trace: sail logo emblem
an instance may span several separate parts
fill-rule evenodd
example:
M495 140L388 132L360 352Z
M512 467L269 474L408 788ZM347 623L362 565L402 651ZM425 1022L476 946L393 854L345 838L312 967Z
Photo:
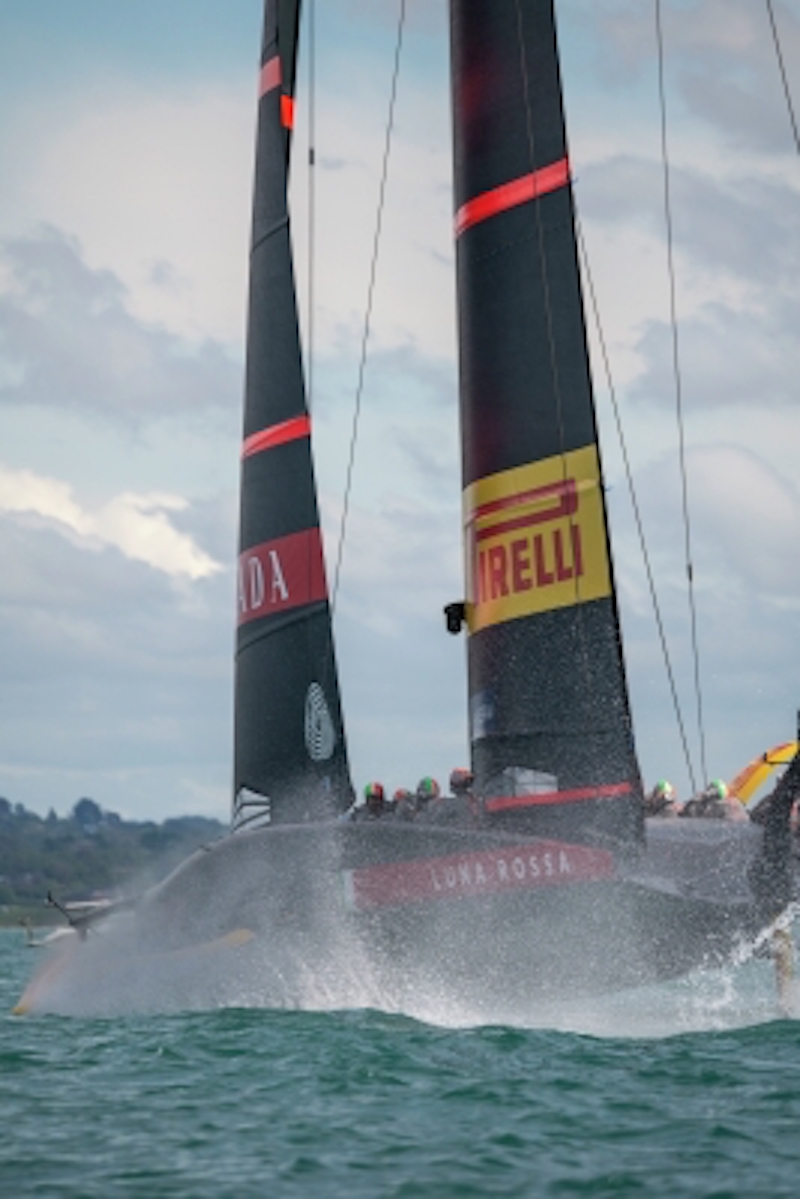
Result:
M313 528L253 546L240 554L238 574L238 621L242 624L327 598L322 546L319 529Z
M316 682L312 682L307 691L305 707L305 742L310 759L315 762L327 761L332 756L336 742L336 734L326 699L322 687Z
M471 632L498 623L607 596L611 589L597 447L593 445L568 453L482 478L466 489L464 497L467 564L468 621Z

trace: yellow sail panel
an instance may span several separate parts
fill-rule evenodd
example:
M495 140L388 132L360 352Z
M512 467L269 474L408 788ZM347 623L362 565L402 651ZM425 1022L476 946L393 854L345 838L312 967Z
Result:
M745 766L729 784L730 793L745 803L752 797L777 766L790 762L797 755L799 748L797 741L778 745L760 755Z
M593 445L481 478L465 489L464 500L468 626L471 633L492 625L605 597L612 593L597 447Z

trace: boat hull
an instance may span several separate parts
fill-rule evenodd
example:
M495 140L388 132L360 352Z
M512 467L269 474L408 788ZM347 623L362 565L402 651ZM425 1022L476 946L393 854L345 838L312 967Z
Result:
M193 855L161 884L144 895L134 911L109 918L50 957L21 1000L19 1011L109 1012L231 1005L334 1008L372 1006L418 1014L441 1012L463 1020L524 1020L537 1003L640 986L724 961L774 916L755 901L746 880L762 843L759 829L700 820L652 829L646 852L627 863L615 862L609 851L537 839L521 830L440 829L385 820L355 824L277 826L235 835Z

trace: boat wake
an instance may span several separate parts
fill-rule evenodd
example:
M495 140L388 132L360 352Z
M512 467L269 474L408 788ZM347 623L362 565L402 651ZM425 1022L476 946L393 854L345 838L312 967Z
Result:
M498 1024L603 1037L661 1038L692 1032L736 1029L800 1016L800 981L786 978L780 992L776 984L776 967L767 950L776 930L791 933L794 907L770 930L738 946L727 965L700 967L682 978L590 997L584 995L498 1004L490 989L484 999L464 995L454 981L432 971L408 971L366 946L352 929L340 921L324 920L314 935L299 939L294 929L267 942L244 928L178 951L142 952L130 914L112 917L83 943L74 935L54 944L19 1005L19 1013L111 1018L135 1014L242 1008L324 1011L372 1009L441 1027L464 1028Z

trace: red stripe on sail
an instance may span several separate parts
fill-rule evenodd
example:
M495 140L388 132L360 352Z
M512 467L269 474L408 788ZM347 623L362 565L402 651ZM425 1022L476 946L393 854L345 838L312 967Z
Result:
M346 905L352 909L359 910L427 901L468 899L505 892L604 880L615 877L614 858L610 851L538 839L531 843L425 859L366 867L343 872Z
M259 431L249 436L244 440L241 453L243 459L291 441L310 436L310 417L304 415L287 420Z
M280 99L280 106L281 122L284 128L288 130L292 130L294 126L294 120L295 102L292 96L283 94Z
M476 508L473 517L474 522L493 513L542 502L552 497L553 501L549 507L491 525L478 526L475 536L477 541L492 538L502 533L542 523L548 523L560 518L574 515L578 506L577 492L574 478L561 483L552 484L485 504Z
M474 517L480 517L492 514L519 505L538 501L550 495L561 497L575 492L575 479L568 479L521 492L512 494L477 506L474 511Z
M238 574L238 625L327 599L327 592L321 536L317 527L252 546L240 554Z
M485 810L491 813L530 807L555 805L597 799L608 799L631 794L633 789L629 782L565 791L557 791L515 796L506 796L487 799L484 804Z
M265 63L261 68L259 80L259 97L262 97L280 85L282 80L281 62L279 56L276 55Z
M510 209L521 205L542 195L553 192L567 185L570 179L569 160L565 157L557 162L483 193L468 201L458 210L455 220L455 231L457 237L474 225Z

